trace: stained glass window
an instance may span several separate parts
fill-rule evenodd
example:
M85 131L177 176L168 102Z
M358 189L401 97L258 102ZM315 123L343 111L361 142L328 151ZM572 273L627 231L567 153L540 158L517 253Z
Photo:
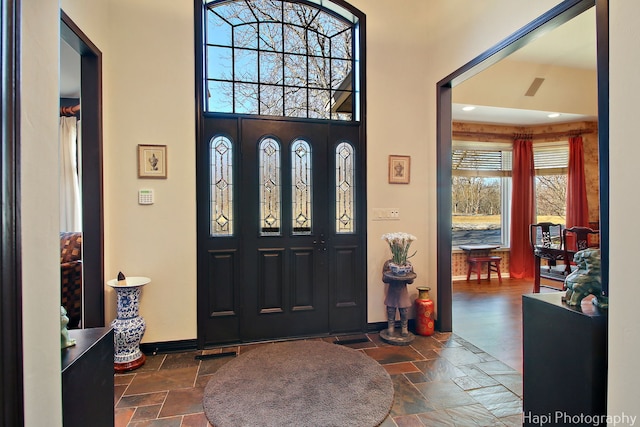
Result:
M358 19L339 5L321 6L312 2L280 1L271 0L231 1L214 0L205 2L204 50L205 60L205 94L204 109L209 112L264 115L358 121L357 95L359 82L354 73L357 69Z
M311 159L311 149L308 143L303 140L295 140L291 147L292 171L292 226L293 234L310 234L312 221L312 193L311 170L312 166Z
M280 162L280 143L273 138L267 137L260 142L259 149L259 166L260 210L259 227L261 235L281 235L281 190L280 171L281 167Z
M355 158L353 146L347 142L340 142L336 148L336 181L335 196L336 204L335 208L336 226L336 233L355 233L355 166L354 162Z
M229 236L233 235L233 146L231 140L224 136L215 136L210 143L210 167L211 219L210 234L213 236Z

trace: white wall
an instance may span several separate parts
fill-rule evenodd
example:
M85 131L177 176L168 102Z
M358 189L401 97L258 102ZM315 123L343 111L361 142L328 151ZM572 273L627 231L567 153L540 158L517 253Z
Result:
M59 212L58 161L58 118L59 114L58 91L58 36L59 32L58 3L54 0L44 0L36 2L22 2L21 39L22 44L20 126L21 150L20 155L21 169L20 184L21 210L23 349L25 427L56 426L62 425L61 392L60 317Z
M423 1L404 1L405 5L414 12L408 17L404 7L388 7L388 2L367 0L351 2L366 14L367 130L367 183L368 245L367 249L368 277L368 322L386 321L384 301L384 285L381 279L382 266L391 256L388 246L381 238L382 234L401 230L415 235L418 239L412 246L412 250L417 250L417 254L411 261L418 276L413 285L409 286L410 295L417 296L416 286L429 283L429 254L427 247L429 239L426 220L428 213L425 195L418 190L428 186L428 169L424 161L428 138L428 134L423 126L425 112L429 103L426 97L426 89L422 82L423 69L429 65L424 46L426 31L415 17L425 13L428 8ZM411 156L410 184L388 184L388 158L390 154ZM399 208L400 221L373 221L373 208Z
M115 277L120 270L127 276L148 276L153 281L143 288L140 309L147 325L143 342L157 342L196 338L196 207L195 184L195 86L193 0L149 0L145 1L111 0L110 5L109 55L104 57L105 83L109 96L105 103L105 217L109 231L105 240L108 258L105 264L107 279ZM167 146L168 180L137 179L137 144L158 144ZM147 206L137 205L137 190L145 188L155 189L155 204ZM107 312L115 316L115 296L110 288L105 297L111 308Z
M633 249L640 238L637 216L640 206L637 196L637 160L640 155L640 146L637 142L638 129L637 102L640 97L640 83L637 70L640 63L640 52L636 45L639 33L637 24L640 20L640 2L629 0L610 1L610 156L610 266L609 361L608 413L613 415L625 413L640 416L636 395L640 378L637 355L640 351L640 318L638 314L638 300L635 296L640 286L640 279L636 270L637 252Z

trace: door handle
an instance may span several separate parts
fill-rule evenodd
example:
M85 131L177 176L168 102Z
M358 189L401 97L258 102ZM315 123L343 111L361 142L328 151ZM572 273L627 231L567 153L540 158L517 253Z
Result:
M318 239L314 239L313 242L313 244L317 246L319 244L320 246L322 246L317 249L320 250L326 251L326 241L323 233L319 235L319 241Z

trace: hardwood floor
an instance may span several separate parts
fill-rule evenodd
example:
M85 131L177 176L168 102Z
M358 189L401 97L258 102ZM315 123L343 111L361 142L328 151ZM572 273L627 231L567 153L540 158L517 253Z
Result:
M468 282L464 281L453 281L453 333L478 347L522 373L522 295L531 293L533 285L531 279L513 279L505 278L500 284L496 278L490 281L484 280L479 284L474 280ZM556 292L560 290L561 282L546 281L543 278L541 292Z

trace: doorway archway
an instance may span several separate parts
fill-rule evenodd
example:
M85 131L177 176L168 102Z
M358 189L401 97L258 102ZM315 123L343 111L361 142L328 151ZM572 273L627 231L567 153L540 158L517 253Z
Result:
M104 326L104 249L103 176L102 143L102 53L69 17L61 10L61 38L80 55L81 77L81 101L82 137L83 145L81 162L82 176L81 186L82 190L83 256L83 308L82 327L87 328Z
M452 159L451 137L452 133L452 88L499 61L537 37L559 26L588 9L595 6L596 11L598 98L599 176L600 180L600 224L602 260L602 274L603 292L608 293L609 208L608 201L609 186L608 179L609 125L608 98L608 0L567 0L538 18L440 81L437 86L437 186L440 190L437 194L437 268L437 325L439 330L449 332L453 330L452 308L451 257L452 253L451 212L451 181Z

